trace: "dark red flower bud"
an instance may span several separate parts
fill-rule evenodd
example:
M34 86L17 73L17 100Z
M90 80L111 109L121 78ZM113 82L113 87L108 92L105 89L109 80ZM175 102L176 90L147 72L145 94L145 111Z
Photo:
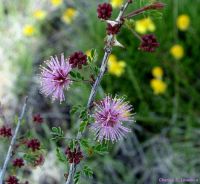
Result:
M33 122L41 124L43 121L43 119L40 114L35 114L33 117Z
M74 52L69 58L69 63L71 64L72 68L76 68L76 67L80 69L82 68L82 65L87 65L87 55L86 55L81 51L77 51L79 52Z
M24 160L21 158L15 158L17 159L13 160L13 166L15 167L19 167L20 169L23 165L24 167Z
M97 9L98 17L98 18L106 20L110 18L112 14L112 8L111 4L107 3L102 3L104 4L99 4Z
M80 163L81 159L82 161L83 156L81 151L79 150L81 149L77 150L79 149L74 149L74 151L71 151L69 147L68 147L65 152L66 156L67 155L69 163L73 163L77 164Z
M27 142L27 147L31 149L32 149L33 152L37 151L35 150L40 150L40 143L38 139L32 139L28 141Z
M113 26L112 25L108 23L107 26L106 31L107 29L107 34L110 35L112 34L113 35L117 34L119 32L121 25L122 24L117 24Z
M7 180L5 182L8 184L19 184L19 181L17 177L13 176L9 176Z
M140 46L139 49L143 51L150 52L154 52L157 47L159 47L159 43L157 42L156 37L152 34L149 34L142 36L142 41Z
M11 128L4 126L3 125L0 129L0 136L5 137L11 137L12 136L12 132Z

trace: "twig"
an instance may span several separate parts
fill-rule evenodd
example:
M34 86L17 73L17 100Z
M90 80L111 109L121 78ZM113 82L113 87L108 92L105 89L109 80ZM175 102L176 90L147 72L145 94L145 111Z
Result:
M111 46L109 46L105 48L105 52L102 62L99 74L97 77L97 79L96 79L94 84L91 90L91 91L88 102L87 107L89 110L94 100L94 98L97 92L98 87L102 79L102 78L104 75L106 68L108 59L110 55L112 50Z
M104 75L107 65L108 59L112 51L114 36L115 35L109 35L107 38L105 49L105 51L103 59L101 65L100 71L98 76L92 88L89 98L87 106L89 110L89 108L90 108L94 100L94 98L97 92L98 87L102 79L102 78ZM129 1L123 6L122 6L119 14L115 21L116 22L120 22L123 15L130 2Z
M3 182L6 170L9 162L11 158L12 152L16 141L17 135L18 134L21 123L22 120L26 109L28 97L26 97L25 100L20 116L19 115L18 120L16 128L10 144L6 157L6 158L3 165L0 175L0 184L3 184Z
M107 65L108 59L112 51L113 43L114 39L114 35L108 35L107 38L106 43L104 56L101 64L100 71L91 90L91 92L88 100L87 107L89 109L90 109L95 97L100 83L105 73ZM72 163L71 165L70 163L70 167L66 184L73 184L73 181L74 175L76 171L76 164ZM118 16L115 21L119 23L120 25L122 18L122 17L126 9L131 2L132 1L128 0L121 8ZM79 132L77 136L77 137L79 140L82 136L83 135Z
M148 10L151 10L160 9L164 8L165 4L158 2L152 4L151 5L145 6L137 10L130 13L129 14L122 17L123 19L130 18L131 18L144 12Z

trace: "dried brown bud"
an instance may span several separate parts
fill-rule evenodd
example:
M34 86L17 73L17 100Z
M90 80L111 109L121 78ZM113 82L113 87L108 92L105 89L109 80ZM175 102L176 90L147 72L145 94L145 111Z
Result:
M151 5L150 6L151 8L149 9L163 9L165 6L165 4L161 2L156 2Z

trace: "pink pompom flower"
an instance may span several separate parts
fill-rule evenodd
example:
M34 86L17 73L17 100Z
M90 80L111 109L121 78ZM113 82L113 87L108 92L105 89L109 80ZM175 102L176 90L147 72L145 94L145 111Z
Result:
M71 66L69 63L68 59L66 59L64 58L64 54L61 55L61 59L60 62L56 55L55 59L54 57L51 57L50 61L46 61L45 64L46 62L47 67L41 67L42 72L41 73L41 91L44 95L48 96L52 96L52 100L60 100L60 102L64 101L65 99L64 90L69 88L69 86L71 83L70 77L69 74L71 70Z
M91 125L91 129L96 133L96 138L101 142L104 140L118 141L122 138L129 132L131 131L131 130L122 124L125 122L133 122L134 120L133 114L131 114L132 106L126 102L125 103L123 98L114 97L114 98L107 96L97 104L96 103L96 107L94 115L95 122Z

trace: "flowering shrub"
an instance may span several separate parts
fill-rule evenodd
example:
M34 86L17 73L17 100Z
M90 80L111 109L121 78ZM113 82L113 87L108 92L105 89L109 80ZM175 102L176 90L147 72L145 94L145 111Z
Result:
M51 96L53 100L58 100L61 102L65 100L64 90L69 88L70 84L73 82L89 82L92 86L91 92L89 96L87 106L85 107L81 105L77 107L73 107L72 112L75 113L79 113L79 117L81 120L76 138L70 140L68 143L67 149L65 153L70 164L69 174L68 172L66 184L72 183L73 179L77 184L83 171L77 171L78 165L86 162L84 154L84 150L87 149L90 154L92 154L91 147L96 152L102 152L107 151L106 147L110 142L116 142L127 136L131 130L129 127L134 120L133 109L131 105L122 98L117 96L113 97L108 95L103 99L99 101L95 101L97 90L108 66L108 71L111 72L113 64L118 64L108 61L114 46L123 46L119 42L116 37L125 23L141 42L139 47L141 51L154 52L159 45L154 35L146 35L140 36L129 26L130 24L129 20L136 15L150 9L159 9L164 6L160 3L155 3L125 15L126 9L133 2L129 0L121 7L118 17L114 20L110 20L112 13L112 6L108 3L99 4L97 8L97 15L99 19L104 20L107 24L106 32L107 34L105 43L104 54L100 69L95 65L94 61L96 57L97 52L93 49L85 55L82 51L76 51L67 58L65 58L63 54L61 57L61 61L56 57L51 59L51 61L45 63L49 68L42 67L41 79L42 83L41 82L42 93L47 96ZM60 127L53 127L52 130L53 140L57 142L64 139L64 133ZM84 136L84 132L89 129L93 131L98 142L92 141L88 138ZM61 150L57 149L57 153L59 160L65 163L66 159ZM86 164L83 170L84 175L91 176L93 172ZM89 75L89 79L85 78L81 73L81 69L88 70ZM121 75L122 71L120 71L115 75ZM34 145L32 152L36 149ZM121 61L120 66L125 67L123 66Z
M199 9L197 2L170 0L164 1L167 5L163 13L154 9L140 13L132 19L126 18L116 34L110 32L110 36L114 36L112 54L109 56L103 79L99 86L92 106L87 110L86 106L91 88L96 81L107 42L107 34L106 27L112 30L116 23L114 19L118 14L122 5L127 0L110 0L105 2L112 4L112 16L106 20L98 19L98 1L81 0L77 1L68 0L56 1L46 0L40 1L36 0L23 3L16 1L0 1L0 19L5 21L0 21L0 53L1 57L0 68L0 100L3 105L5 116L8 120L0 119L0 128L4 131L0 137L0 166L3 166L7 150L14 135L17 122L14 114L20 110L23 96L29 95L28 107L21 124L13 151L4 178L5 184L10 175L17 178L19 183L64 183L70 175L69 166L76 163L70 159L65 151L69 147L73 159L76 152L81 152L77 156L76 173L74 177L74 182L85 183L103 183L107 184L136 183L140 184L149 183L158 183L159 176L166 176L172 178L186 177L199 175L198 155L200 154L198 143L199 131L199 84L199 66L198 59L199 41L198 43L199 27L198 21ZM98 142L99 137L92 127L95 123L94 116L98 105L107 97L123 99L134 106L137 123L121 122L124 127L132 130L124 134L124 139L117 141L106 141L104 136L103 140ZM48 68L42 61L50 59L56 55L59 61L62 52L67 60L77 51L87 54L86 65L74 67L69 73L69 77L72 82L68 88L63 89L65 99L60 103L60 99L51 100L39 92L41 76L38 65ZM156 34L156 40L161 46L153 48L155 53L149 53L141 49L142 39L147 34ZM156 0L134 0L125 12L133 14L131 10L136 9L135 16L145 6L151 5ZM40 143L40 150L33 151L27 147L27 140L38 139ZM30 25L34 28L34 32L30 37L23 34L24 25ZM20 168L12 166L15 159L23 159L25 165ZM171 53L170 48L177 44L182 47L182 51L176 48ZM2 136L7 134L6 129L11 129L11 136ZM156 8L163 6L158 2ZM80 144L80 150L75 147ZM76 132L80 132L77 139ZM85 174L94 176L89 178ZM35 73L40 74L40 79ZM83 158L79 159L80 154Z
M65 164L69 164L69 170L67 174L66 184L72 183L73 179L77 184L83 174L90 177L93 173L92 169L87 164L87 157L94 153L103 154L109 151L108 148L110 142L114 143L119 141L123 138L128 136L134 121L133 107L122 97L109 95L105 94L103 99L96 100L97 91L100 86L103 77L107 72L120 76L124 72L125 63L116 61L114 62L109 62L113 47L119 46L124 47L117 39L122 28L128 28L140 42L138 46L140 51L149 52L155 52L159 44L155 35L145 33L149 31L152 32L156 29L150 18L146 19L141 27L138 22L132 27L132 23L131 19L137 15L145 12L149 10L154 10L161 9L165 6L161 3L154 3L145 6L139 9L126 14L127 9L133 0L126 0L123 5L122 1L112 1L113 7L108 3L104 3L97 6L97 15L99 19L105 21L107 27L105 31L106 35L103 59L100 68L95 62L97 55L97 50L91 49L91 53L88 57L83 51L77 51L73 53L68 57L63 54L59 57L50 57L41 68L40 80L41 84L41 93L52 98L52 101L64 102L66 99L65 91L73 87L72 83L80 82L89 84L92 88L89 96L87 105L81 105L72 107L72 113L77 113L81 122L77 131L77 135L66 140L63 130L59 127L53 127L51 132L53 141L57 144L59 141L66 145L67 149L65 153L58 148L56 150L58 159ZM4 137L11 138L11 144L0 176L3 183L3 181L8 162L11 158L11 152L14 150L17 154L17 148L22 147L24 150L23 158L16 157L13 161L13 167L19 168L24 167L27 163L33 166L36 166L43 163L44 157L42 154L42 145L38 139L32 136L25 136L19 142L16 139L23 117L27 101L25 102L22 114L18 119L17 126L12 137L11 129L4 126L0 129L0 135ZM166 90L166 86L161 79L162 74L157 71L153 74L155 79L150 83L156 95L162 93ZM68 8L62 16L62 20L68 24L71 24L77 14L76 10L72 8ZM36 31L33 25L26 25L23 29L23 34L29 37L34 35ZM43 20L46 16L46 12L39 10L33 14L36 19ZM111 20L112 12L113 8L121 6L120 11L116 19ZM43 123L43 118L39 114L33 115L33 121L38 124ZM4 181L8 183L19 183L19 179L11 175ZM54 7L60 6L64 1L52 0L51 3ZM87 136L87 130L92 130L95 134L93 137ZM114 64L121 68L118 71L112 68ZM86 78L82 73L83 70L87 71L88 76ZM79 165L83 164L83 170L80 170ZM137 33L144 34L142 36ZM14 148L16 145L16 151Z

